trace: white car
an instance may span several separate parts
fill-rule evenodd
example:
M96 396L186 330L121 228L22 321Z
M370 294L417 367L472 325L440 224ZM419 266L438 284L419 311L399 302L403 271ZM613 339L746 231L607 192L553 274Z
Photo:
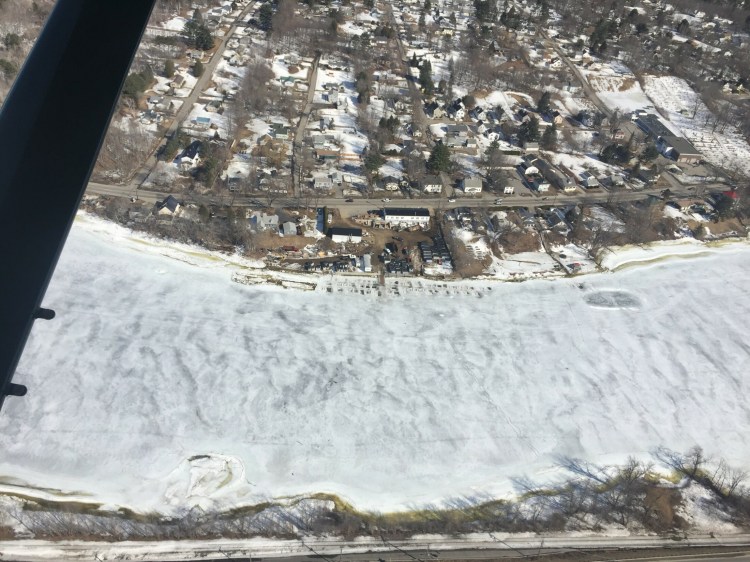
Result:
M448 202L451 203L456 202L456 199L454 198L448 198Z
M503 199L502 198L498 198L495 200L495 204L499 204L502 203Z
M385 198L381 200L382 202L387 203L391 201L391 199L389 198Z

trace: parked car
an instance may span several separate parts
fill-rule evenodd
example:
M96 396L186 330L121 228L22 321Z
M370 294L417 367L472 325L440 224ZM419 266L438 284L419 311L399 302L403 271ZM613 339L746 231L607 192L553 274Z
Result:
M349 198L345 199L345 202L348 203L352 203L353 201L353 199L352 198Z
M451 203L457 202L456 201L456 199L454 198L448 198L448 202Z
M391 201L391 199L389 198L383 198L381 201L386 203Z

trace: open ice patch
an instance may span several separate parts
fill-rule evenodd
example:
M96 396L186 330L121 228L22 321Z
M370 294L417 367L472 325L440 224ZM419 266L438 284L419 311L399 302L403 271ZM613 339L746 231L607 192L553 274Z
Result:
M585 295L584 299L586 303L595 308L623 310L640 310L642 306L641 300L634 294L626 291L618 290L600 290Z

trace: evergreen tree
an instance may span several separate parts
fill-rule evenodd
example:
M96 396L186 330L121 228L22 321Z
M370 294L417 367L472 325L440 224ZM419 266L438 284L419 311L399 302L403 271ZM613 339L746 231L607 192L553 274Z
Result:
M214 41L210 31L206 25L200 21L192 19L187 21L183 29L183 33L185 37L185 41L188 46L197 48L203 50L208 50L212 48L214 44Z
M258 13L259 21L259 26L261 30L268 31L272 31L272 24L273 10L271 5L268 1L261 6Z
M199 60L195 62L195 63L192 70L193 74L195 77L199 77L203 74L204 70L204 66L202 62Z
M168 78L172 78L174 76L175 72L175 67L174 63L172 59L167 59L165 62L164 69L164 73L163 71L164 76Z
M539 122L537 117L532 115L530 119L521 124L518 134L519 141L524 145L529 142L534 142L539 140Z
M550 103L551 95L549 91L544 91L539 99L537 104L537 108L538 112L543 114L549 112L551 105Z
M429 60L425 60L420 67L420 71L419 82L421 87L426 95L431 95L434 90L434 85L432 79L432 71L431 64Z
M445 145L441 143L437 143L433 148L427 163L427 169L431 172L435 173L444 172L448 172L451 170L452 166L450 149Z
M553 124L546 128L541 138L540 142L540 146L543 150L552 151L556 150L557 146L557 131L556 126Z
M640 161L649 161L653 160L657 158L659 154L657 149L654 144L649 144L643 151L640 156Z

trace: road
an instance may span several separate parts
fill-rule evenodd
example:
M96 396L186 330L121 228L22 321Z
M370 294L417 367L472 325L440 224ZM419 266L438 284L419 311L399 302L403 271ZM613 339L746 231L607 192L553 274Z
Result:
M607 117L611 118L613 113L602 101L591 87L580 71L562 50L554 39L550 39L545 30L541 30L542 36L550 43L559 57L573 73L581 84L583 90L586 95Z
M204 72L197 80L189 96L185 98L179 98L183 103L176 113L169 126L162 136L162 141L175 133L182 124L203 92L207 87L229 41L237 27L237 22L244 21L249 11L255 7L255 2L249 4L235 20L222 38L208 63L204 67ZM142 186L157 163L157 153L162 143L160 142L131 180L131 184L138 187Z
M491 534L470 538L424 537L399 541L383 541L371 536L352 541L313 538L298 540L251 539L192 541L142 541L110 542L25 540L0 542L0 559L9 561L32 562L43 560L82 560L125 559L177 561L188 559L220 560L233 559L257 561L266 557L279 562L393 562L512 559L543 557L547 560L607 561L643 560L695 560L707 562L729 559L750 562L750 535L738 535L722 537L698 536L676 541L672 536L583 537L567 536L495 537Z
M488 193L476 198L457 198L452 203L443 197L428 197L412 199L395 198L387 202L377 198L356 198L351 202L347 202L342 198L321 198L316 201L315 206L330 206L340 209L349 216L384 206L441 210L463 207L477 208L550 207L560 205L629 202L646 199L650 197L660 197L664 187L639 191L622 191L612 192L600 189L592 193L577 192L573 194L564 194L544 196L529 193L503 196L500 204L495 204L496 196ZM150 202L162 201L170 193L161 191L136 190L133 186L123 186L102 184L93 182L88 185L86 193L90 195L102 195L131 198L137 196L139 200ZM191 192L173 194L181 201L210 205L226 205L230 202L230 195L217 196L199 195ZM234 196L231 200L233 206L258 208L266 206L261 196ZM686 187L676 183L669 188L673 196L686 197L694 195L697 188ZM298 198L279 198L273 203L276 207L295 207L300 203ZM701 185L701 189L725 189L725 186L718 184Z
M395 29L399 30L396 34L396 38L399 60L404 76L407 81L412 101L414 116L416 117L412 122L412 126L418 126L422 135L421 139L428 139L429 130L425 125L427 120L424 112L421 93L414 80L409 68L405 50L400 35L400 29L397 25L391 4L386 4L386 14L392 25Z
M318 68L321 55L317 54L313 62L309 83L308 98L299 121L294 138L292 149L292 179L293 193L295 197L300 197L301 187L297 177L298 173L299 162L301 157L300 151L311 112L316 89Z

